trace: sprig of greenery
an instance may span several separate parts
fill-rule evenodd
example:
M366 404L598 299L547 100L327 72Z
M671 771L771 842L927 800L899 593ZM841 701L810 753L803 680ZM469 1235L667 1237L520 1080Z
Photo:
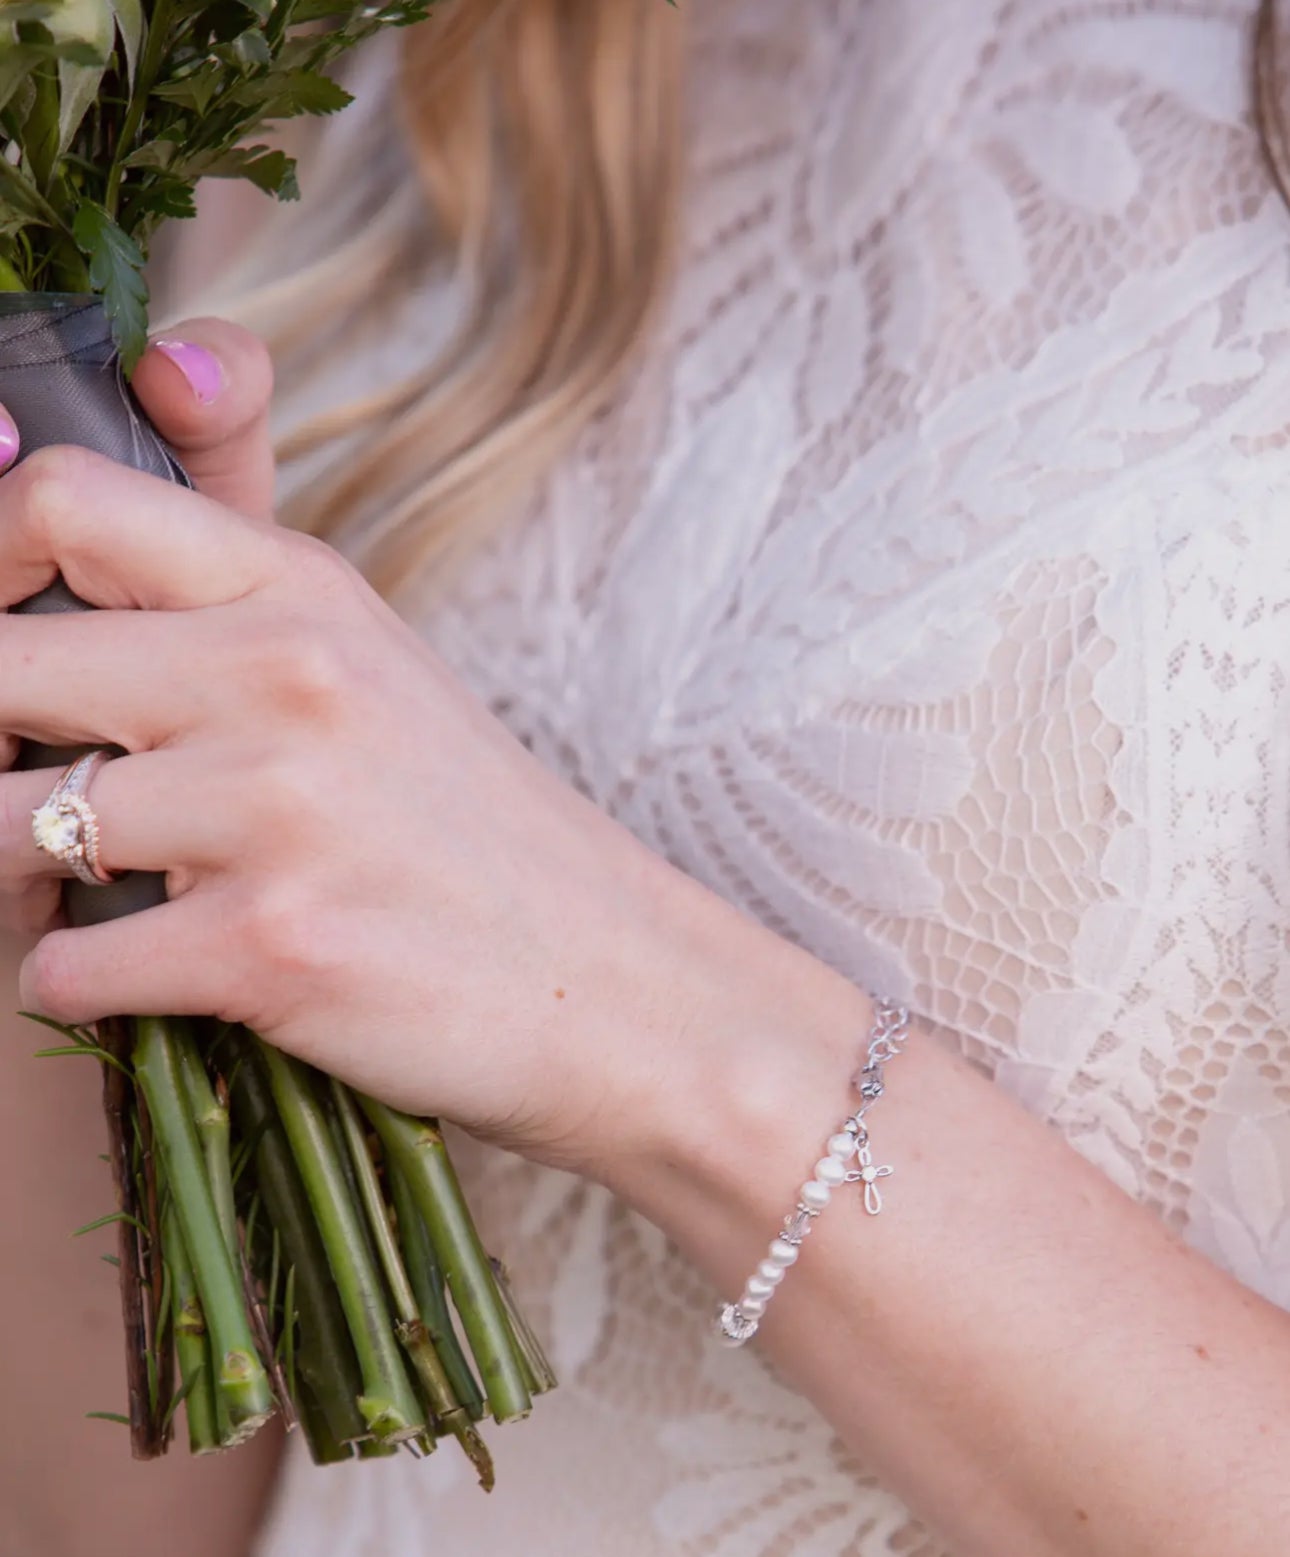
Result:
M75 0L0 0L0 290L100 292L128 370L146 344L147 289L141 272L159 223L195 214L194 188L202 177L243 178L278 200L298 197L294 159L254 139L267 125L297 116L334 113L348 104L350 95L327 73L342 55L382 28L423 20L431 0Z

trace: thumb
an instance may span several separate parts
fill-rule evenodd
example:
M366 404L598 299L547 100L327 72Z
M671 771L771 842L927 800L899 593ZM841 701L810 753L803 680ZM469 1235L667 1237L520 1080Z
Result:
M198 319L182 323L154 338L135 370L131 386L150 419L175 452L198 490L216 501L256 518L270 518L273 512L274 462L267 421L274 374L267 349L257 337L237 326L215 319Z

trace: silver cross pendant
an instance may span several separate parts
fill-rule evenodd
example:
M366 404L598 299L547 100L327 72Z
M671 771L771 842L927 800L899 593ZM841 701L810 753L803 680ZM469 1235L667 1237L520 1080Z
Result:
M864 1206L867 1213L876 1216L882 1211L883 1203L877 1180L891 1175L894 1170L891 1165L874 1166L872 1158L872 1153L867 1140L858 1150L858 1178L864 1185Z

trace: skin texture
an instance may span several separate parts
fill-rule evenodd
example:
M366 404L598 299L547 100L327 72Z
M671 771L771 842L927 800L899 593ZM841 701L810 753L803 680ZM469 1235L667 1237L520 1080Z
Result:
M115 741L132 753L101 772L93 791L108 866L168 870L173 901L131 921L84 930L49 929L21 961L22 1001L67 1021L114 1012L207 1012L250 1023L279 1045L406 1109L443 1114L501 1145L602 1180L660 1225L724 1290L736 1294L850 1101L848 1085L870 1017L866 996L662 862L533 761L336 556L269 525L261 358L246 338L207 322L167 334L206 341L224 362L226 392L201 407L165 358L144 364L139 387L166 433L184 416L203 494L185 494L77 451L48 451L0 480L0 604L24 598L60 570L99 615L0 621L0 730L56 742ZM777 1364L874 1468L942 1531L958 1557L1152 1557L1215 1550L1232 1557L1274 1557L1290 1515L1283 1447L1290 1432L1290 1320L1188 1251L1008 1097L918 1033L872 1120L877 1161L896 1163L883 1218L865 1219L854 1192L840 1192L771 1307L762 1335ZM26 1245L17 1310L1 1297L0 1318L11 1328L55 1292L68 1372L87 1371L114 1338L74 1322L89 1280L65 1260L53 1285L48 1225L73 1226L63 1094L16 1061L15 1105L52 1139L23 1156L0 1134L23 1194L7 1208ZM35 1378L0 1379L24 1408L7 1414L1 1479L18 1487L32 1552L74 1555L52 1468L30 1488L12 1468L31 1454L24 1412L42 1410L50 1444L65 1413ZM54 775L0 775L0 872L14 921L43 929L52 883L26 822ZM219 1499L228 1530L185 1538L190 1557L240 1551L261 1498L271 1445ZM99 1535L117 1451L79 1477ZM158 1481L114 1517L122 1549L135 1542Z

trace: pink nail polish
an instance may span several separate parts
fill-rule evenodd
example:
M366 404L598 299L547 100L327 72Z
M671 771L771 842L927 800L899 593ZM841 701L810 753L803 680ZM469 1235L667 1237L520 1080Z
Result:
M174 340L161 339L153 342L154 347L162 353L177 366L188 382L200 404L209 405L219 396L225 385L223 370L219 361L212 353L195 344Z
M15 460L19 452L20 440L16 425L6 413L0 410L0 470L7 469Z

